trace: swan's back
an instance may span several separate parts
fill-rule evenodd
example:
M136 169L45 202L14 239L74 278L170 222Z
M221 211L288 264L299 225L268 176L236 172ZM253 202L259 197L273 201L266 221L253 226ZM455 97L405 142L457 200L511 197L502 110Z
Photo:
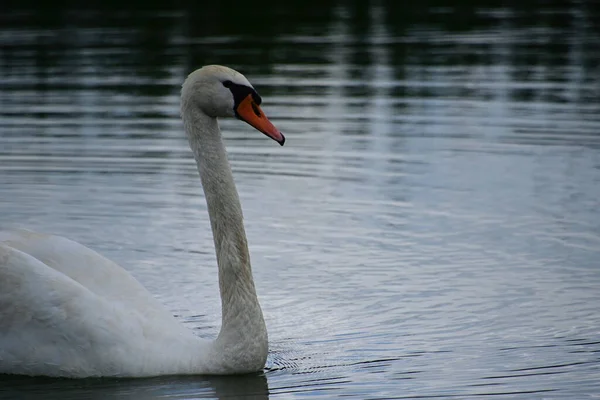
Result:
M178 349L190 348L187 342L199 340L183 327L125 270L86 247L61 237L34 233L29 231L0 232L0 373L59 376L138 376L177 373L179 368L185 370L189 357ZM142 357L149 358L140 363Z
M65 275L49 267L30 255L0 243L0 342L0 373L6 373L36 375L52 373L57 376L64 374L96 375L95 369L107 369L102 360L103 354L111 354L110 342L118 338L110 339L110 323L97 317L104 314L110 316L110 306L84 287ZM90 307L97 312L93 320L86 315L86 310ZM86 360L96 360L95 367Z

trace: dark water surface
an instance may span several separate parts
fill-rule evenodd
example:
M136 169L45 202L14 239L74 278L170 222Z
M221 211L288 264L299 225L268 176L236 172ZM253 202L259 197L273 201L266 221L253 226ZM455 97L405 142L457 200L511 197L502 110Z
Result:
M130 9L103 8L80 10L63 5L4 11L0 19L0 226L29 228L64 235L92 247L129 270L183 322L203 337L218 333L220 313L213 243L199 178L178 117L179 87L187 73L205 64L224 64L242 71L262 94L264 110L288 138L283 149L239 121L221 122L244 209L256 283L270 333L270 353L265 373L243 377L171 377L137 380L61 380L0 377L0 398L246 398L349 397L365 399L450 398L585 399L600 395L600 15L590 3L525 2L512 8L498 8L494 2L448 7L430 2L404 9L399 2L268 2L243 7L174 5L151 8L133 3Z

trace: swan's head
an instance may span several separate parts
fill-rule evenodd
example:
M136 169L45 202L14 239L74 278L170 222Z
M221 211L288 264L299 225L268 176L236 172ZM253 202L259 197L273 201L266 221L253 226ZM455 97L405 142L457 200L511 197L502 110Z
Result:
M213 118L222 117L235 117L247 123L274 140L283 146L285 138L281 133L268 119L260 107L262 100L254 88L242 74L230 68L217 65L209 65L192 72L185 81L182 87L182 109L190 107L197 107L205 114Z

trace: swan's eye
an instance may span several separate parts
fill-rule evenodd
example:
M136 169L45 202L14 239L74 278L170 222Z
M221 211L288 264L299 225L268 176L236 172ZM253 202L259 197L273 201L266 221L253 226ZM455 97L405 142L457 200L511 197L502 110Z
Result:
M222 82L223 86L227 88L231 88L233 84L232 83L230 80L225 80L227 81Z

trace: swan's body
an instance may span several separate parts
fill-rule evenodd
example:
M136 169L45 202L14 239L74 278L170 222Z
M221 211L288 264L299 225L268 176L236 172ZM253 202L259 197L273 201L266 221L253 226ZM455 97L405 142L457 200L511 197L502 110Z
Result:
M177 322L149 292L124 269L85 246L61 237L41 234L25 230L0 232L0 373L70 377L115 376L136 377L177 374L226 374L252 372L263 368L268 352L267 332L253 282L240 204L216 118L236 116L283 144L284 138L259 110L260 98L242 75L228 68L209 65L190 74L183 85L181 112L186 133L198 165L207 202L217 255L222 308L222 328L216 340L200 339Z

